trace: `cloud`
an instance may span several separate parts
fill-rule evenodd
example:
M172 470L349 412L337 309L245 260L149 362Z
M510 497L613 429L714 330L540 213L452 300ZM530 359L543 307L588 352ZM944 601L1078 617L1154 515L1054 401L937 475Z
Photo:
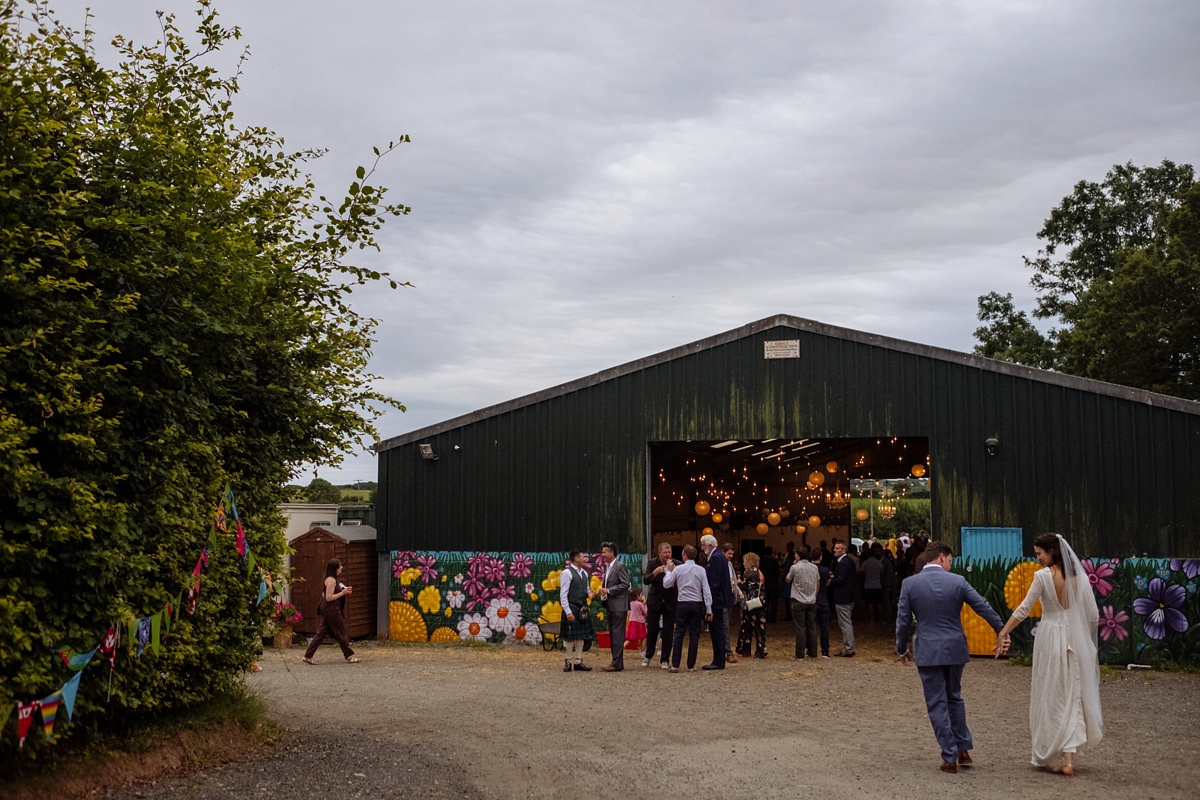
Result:
M1197 162L1200 107L1199 5L1188 3L716 3L691 1L653 3L392 3L261 2L218 5L226 22L241 25L252 50L237 108L240 121L268 124L296 146L331 148L315 171L323 190L337 192L373 146L407 132L414 140L383 162L380 181L414 213L388 225L376 263L417 288L361 291L355 302L382 323L372 367L410 410L380 420L382 435L393 435L781 312L958 349L971 348L976 296L993 289L1031 300L1021 256L1037 251L1036 232L1049 211L1081 179L1099 179L1115 163ZM153 37L155 5L171 7L189 24L190 4L89 0L102 38L118 30ZM342 470L347 479L371 478L375 463L359 458ZM83 1L55 4L66 18L82 17Z

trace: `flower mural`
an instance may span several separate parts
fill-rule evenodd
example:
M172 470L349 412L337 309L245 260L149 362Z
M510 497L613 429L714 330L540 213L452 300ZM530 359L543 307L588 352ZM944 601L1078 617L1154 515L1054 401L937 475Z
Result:
M1122 641L1130 635L1125 625L1129 622L1129 615L1123 610L1114 612L1113 606L1104 606L1099 617L1099 635L1102 640L1107 641L1114 636L1118 641Z
M446 595L447 602L450 608L455 609L462 607L466 600L466 596L462 591L456 590L450 590Z
M426 583L433 583L437 578L438 572L435 568L437 561L436 556L430 555L419 555L416 557L417 567L419 570L421 579Z
M410 584L421 576L421 570L411 567L409 567L401 571L398 577L402 585L406 586Z
M529 645L540 645L543 640L543 635L537 623L525 622L514 629L504 640L504 644L516 645L520 644Z
M1178 584L1169 584L1160 577L1155 577L1149 583L1147 590L1149 596L1136 598L1133 603L1133 611L1144 617L1143 627L1147 636L1153 639L1160 640L1165 638L1167 628L1177 632L1187 631L1188 621L1181 609L1186 598L1186 589Z
M562 607L560 601L552 601L543 605L541 611L542 618L549 622L559 622L562 618Z
M1082 566L1094 591L1102 597L1112 592L1112 583L1108 580L1115 573L1112 567L1106 560L1100 560L1094 563L1091 558L1081 560Z
M503 633L511 633L519 627L522 618L521 605L515 601L507 598L497 598L490 601L487 606L486 614L489 625L493 630Z
M1200 575L1189 579L1188 571L1200 571L1200 559L1097 558L1080 559L1098 605L1097 636L1100 663L1117 664L1188 660L1200 656L1200 618ZM1024 590L1037 570L1036 562L999 557L990 559L966 559L954 568L1004 616L1024 598ZM1033 618L1019 625L1013 632L1013 652L1028 654L1033 649L1038 618ZM976 656L992 652L982 635L973 638L964 618L970 652Z
M1006 604L1010 610L1015 610L1023 600L1032 583L1034 573L1044 567L1039 561L1019 561L1010 569L1004 583L1003 591ZM1043 615L1040 601L1031 608L1030 617L1039 618Z
M533 559L523 553L514 553L509 568L509 575L515 578L525 578L530 576L533 563Z
M392 572L394 577L399 578L403 571L409 567L411 560L416 554L414 551L399 551L394 554Z
M562 570L550 570L545 578L541 582L541 589L546 592L551 592L560 588L560 582L559 577Z
M427 586L417 595L417 601L423 613L434 614L440 612L442 598L439 590L433 586Z
M1200 559L1172 559L1169 563L1169 570L1183 572L1187 578L1194 579L1200 576Z
M471 640L485 642L491 638L493 633L488 624L487 617L481 614L466 614L456 627L461 641Z

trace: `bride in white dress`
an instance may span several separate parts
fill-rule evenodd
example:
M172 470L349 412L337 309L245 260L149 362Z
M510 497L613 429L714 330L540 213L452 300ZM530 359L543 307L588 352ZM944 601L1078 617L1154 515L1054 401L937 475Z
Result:
M1103 732L1099 693L1099 667L1097 653L1098 610L1089 581L1076 554L1061 536L1046 533L1034 541L1036 557L1046 568L1036 572L1028 594L998 635L997 654L1002 652L1012 629L1028 617L1035 604L1041 601L1043 612L1034 641L1030 706L1030 724L1032 740L1032 763L1069 776L1074 774L1074 754L1101 741Z

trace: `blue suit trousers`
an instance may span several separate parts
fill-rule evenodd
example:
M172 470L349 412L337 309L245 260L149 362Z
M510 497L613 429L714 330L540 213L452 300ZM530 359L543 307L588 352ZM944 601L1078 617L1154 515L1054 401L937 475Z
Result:
M972 737L966 723L965 707L961 695L961 681L964 664L918 667L918 672L922 681L928 714L936 737L942 751L942 759L947 762L957 762L957 752L973 749Z

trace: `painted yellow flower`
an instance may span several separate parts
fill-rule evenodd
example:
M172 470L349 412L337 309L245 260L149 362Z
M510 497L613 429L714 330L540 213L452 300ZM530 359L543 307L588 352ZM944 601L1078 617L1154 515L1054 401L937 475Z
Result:
M595 616L598 621L603 621L605 617L605 616L604 612L600 611L602 612L597 612Z
M392 641L413 642L425 642L427 635L427 629L424 621L417 609L407 603L399 601L392 601L389 606L389 634Z
M559 576L562 570L551 570L545 579L541 581L541 586L544 592L550 592L559 588L560 588Z
M444 616L448 617L452 617L453 610L452 608L448 606L445 610L444 612Z
M541 614L544 619L550 622L557 622L561 620L563 613L561 603L557 601L552 601L543 605L541 610Z
M442 583L446 583L448 579L449 576L443 574L440 579Z
M590 589L594 592L598 590L601 586L601 580L596 576L591 576L589 583Z
M994 653L994 648L997 636L991 626L968 605L964 603L960 614L961 622L967 639L969 654L974 655L990 655Z
M416 568L409 568L402 571L399 578L402 585L407 586L414 580L420 577L421 571Z
M443 626L434 630L430 637L429 641L442 643L447 642L458 642L460 638L457 632L451 628Z
M531 592L529 596L532 601L537 601L538 599L538 594L535 592Z
M1004 590L1005 599L1009 609L1014 610L1019 606L1028 592L1033 580L1033 574L1044 567L1039 561L1022 561L1015 565L1009 572L1005 581ZM1040 601L1034 605L1030 613L1031 617L1041 618L1042 614L1042 607Z
M420 607L423 612L432 614L437 613L441 610L441 592L434 586L430 585L422 589L418 595L417 600Z

